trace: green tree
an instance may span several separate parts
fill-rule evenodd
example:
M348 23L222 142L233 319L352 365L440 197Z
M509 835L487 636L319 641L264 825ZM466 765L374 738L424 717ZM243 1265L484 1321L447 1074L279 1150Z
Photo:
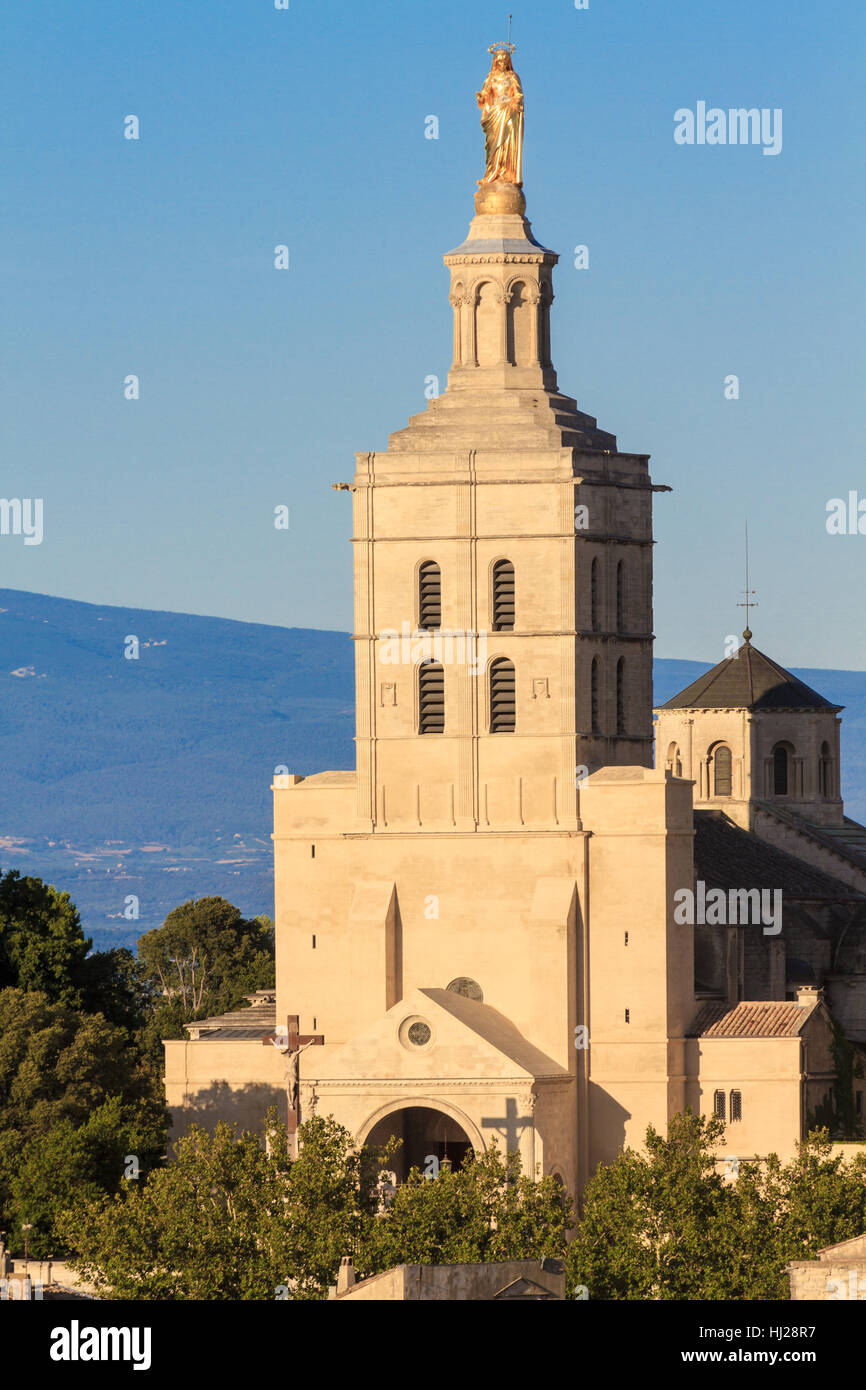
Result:
M375 1224L357 1262L364 1273L378 1272L401 1263L451 1263L488 1262L561 1256L572 1221L572 1203L562 1184L550 1176L536 1182L522 1173L520 1156L512 1151L503 1158L495 1144L483 1154L471 1155L459 1170L443 1165L435 1179L426 1178L416 1167L397 1189L384 1218Z
M99 1014L88 1015L36 992L5 988L0 994L0 1220L16 1236L24 1220L36 1227L29 1243L34 1253L50 1253L54 1244L53 1219L78 1183L89 1191L116 1187L121 1179L126 1155L136 1155L144 1171L164 1154L167 1120L159 1075L143 1064L126 1031L109 1023Z
M687 1113L672 1116L667 1139L648 1127L645 1153L627 1149L612 1163L600 1167L585 1189L583 1216L567 1256L568 1286L587 1285L591 1299L674 1299L724 1298L728 1252L718 1242L719 1233L731 1229L725 1218L732 1199L731 1190L716 1171L712 1147L724 1136L723 1122Z
M828 1132L816 1132L799 1145L796 1157L784 1166L774 1153L762 1162L741 1163L735 1183L727 1183L716 1171L715 1149L724 1135L723 1122L687 1114L672 1117L667 1140L648 1129L646 1154L627 1150L611 1164L600 1167L585 1191L583 1217L567 1257L569 1287L586 1284L591 1298L613 1299L776 1300L790 1297L786 1268L791 1261L814 1258L819 1248L866 1232L866 1155L847 1163L841 1155L832 1156Z
M84 1012L101 1013L109 1022L136 1033L146 1026L153 1015L157 1000L156 992L143 965L128 948L114 948L103 952L91 952L81 964L76 976L81 1006Z
M247 993L274 985L273 927L267 917L245 919L237 908L219 896L188 901L169 913L163 925L143 935L138 941L138 954L147 979L186 1021L210 1012L219 1012L238 1007Z
M315 1117L301 1127L299 1156L290 1160L285 1130L271 1112L266 1149L260 1137L221 1123L212 1135L196 1127L174 1145L175 1163L152 1172L144 1185L123 1184L118 1195L98 1202L78 1201L61 1217L59 1229L75 1253L74 1264L109 1297L157 1299L269 1299L283 1295L296 1299L323 1299L336 1277L342 1255L351 1254L360 1273L369 1274L402 1262L493 1260L561 1254L571 1219L570 1200L552 1178L537 1184L522 1175L516 1154L504 1161L494 1149L453 1174L443 1167L437 1179L426 1180L415 1170L383 1215L375 1213L375 1176L390 1151L357 1151L352 1135L330 1118Z
M78 913L68 894L57 890L36 878L22 877L16 870L0 875L0 989L12 987L43 992L48 998L74 1004L79 1002L77 978L92 943L84 937Z

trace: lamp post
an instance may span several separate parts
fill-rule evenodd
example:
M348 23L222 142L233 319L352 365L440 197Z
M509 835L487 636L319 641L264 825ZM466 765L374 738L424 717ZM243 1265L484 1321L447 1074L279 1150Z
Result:
M24 1251L24 1268L25 1276L28 1272L29 1258L29 1233L33 1228L32 1223L23 1223L21 1228L24 1233L25 1248Z

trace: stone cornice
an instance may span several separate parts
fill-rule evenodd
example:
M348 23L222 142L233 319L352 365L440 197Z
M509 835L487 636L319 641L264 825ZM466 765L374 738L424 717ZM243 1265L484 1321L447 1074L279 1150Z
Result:
M558 258L554 253L544 252L529 252L523 253L502 252L498 253L489 253L450 255L443 258L447 266L495 264L544 264L555 265Z

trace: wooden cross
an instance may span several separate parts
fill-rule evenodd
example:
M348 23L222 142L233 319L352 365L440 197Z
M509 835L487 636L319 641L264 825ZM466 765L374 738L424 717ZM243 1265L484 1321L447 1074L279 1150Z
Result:
M262 1046L278 1046L287 1058L287 1130L290 1136L295 1135L299 1122L299 1053L311 1045L324 1045L325 1037L320 1034L300 1035L299 1030L299 1016L290 1014L287 1018L287 1028L285 1032L279 1031L266 1035L262 1039Z

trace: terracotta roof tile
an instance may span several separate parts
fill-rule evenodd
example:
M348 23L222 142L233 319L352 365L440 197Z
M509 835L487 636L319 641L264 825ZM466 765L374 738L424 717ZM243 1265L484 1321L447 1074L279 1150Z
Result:
M707 1004L701 1009L687 1033L691 1037L767 1038L797 1036L817 1006L817 1002L803 1005L792 1001L744 1001L733 1007L723 1003Z

